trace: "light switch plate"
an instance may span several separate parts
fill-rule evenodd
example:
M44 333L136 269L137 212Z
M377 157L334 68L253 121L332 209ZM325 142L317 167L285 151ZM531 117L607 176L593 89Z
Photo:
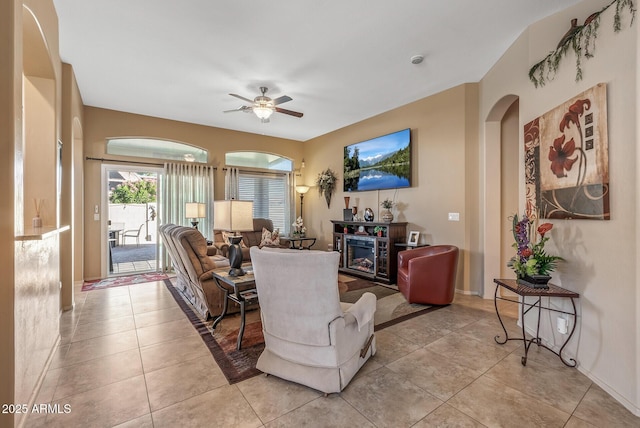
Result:
M100 219L100 214L95 213L94 216L94 221L99 221Z
M460 214L458 213L449 213L448 216L448 220L451 221L459 221L460 219Z

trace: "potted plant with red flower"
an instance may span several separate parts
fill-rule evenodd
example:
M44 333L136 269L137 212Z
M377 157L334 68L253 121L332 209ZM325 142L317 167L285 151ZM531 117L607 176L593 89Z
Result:
M516 213L512 218L513 230L515 242L513 246L517 251L516 255L506 264L515 271L519 282L537 288L548 288L547 284L551 277L548 275L557 267L557 262L563 260L562 257L547 254L544 247L549 238L547 234L554 226L550 223L545 223L537 227L525 213L520 220Z

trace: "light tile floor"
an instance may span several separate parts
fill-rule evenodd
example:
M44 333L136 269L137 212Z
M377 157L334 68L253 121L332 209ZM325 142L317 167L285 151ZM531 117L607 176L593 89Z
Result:
M76 289L76 308L61 315L61 342L35 403L70 405L71 413L32 414L27 421L27 427L333 427L430 427L435 426L486 427L633 427L640 427L640 420L575 369L565 367L547 350L533 348L526 368L520 364L521 345L514 341L500 347L492 338L501 332L491 301L458 294L453 305L377 332L378 353L362 369L343 392L325 397L317 391L271 376L258 376L230 386L207 349L161 281L145 284L85 292ZM510 312L507 328L517 334L514 303L502 302Z
M142 261L117 263L113 263L113 270L112 274L117 275L137 273L155 271L157 262L154 260L146 260Z

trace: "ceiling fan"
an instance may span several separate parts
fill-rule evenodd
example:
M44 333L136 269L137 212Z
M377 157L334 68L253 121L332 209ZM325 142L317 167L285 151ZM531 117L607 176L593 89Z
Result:
M225 113L241 111L246 112L253 111L262 123L269 123L269 118L274 111L276 112L294 116L299 118L303 116L303 113L298 112L277 107L278 105L292 100L291 97L284 95L274 99L272 99L266 96L268 89L267 87L260 87L261 95L252 100L233 93L228 94L251 104L249 107L245 105L236 109L224 111Z

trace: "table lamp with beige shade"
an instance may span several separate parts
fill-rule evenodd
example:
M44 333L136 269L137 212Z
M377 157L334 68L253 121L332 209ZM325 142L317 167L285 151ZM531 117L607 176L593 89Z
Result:
M191 203L186 203L185 208L185 216L190 219L191 219L191 223L194 229L198 229L198 223L199 223L198 219L206 217L206 204L202 203L190 202Z
M214 229L235 233L235 235L228 237L230 246L228 255L231 268L229 272L229 276L241 276L245 274L242 268L242 253L240 245L242 237L238 232L253 230L253 201L227 200L221 200L219 201L214 201Z

